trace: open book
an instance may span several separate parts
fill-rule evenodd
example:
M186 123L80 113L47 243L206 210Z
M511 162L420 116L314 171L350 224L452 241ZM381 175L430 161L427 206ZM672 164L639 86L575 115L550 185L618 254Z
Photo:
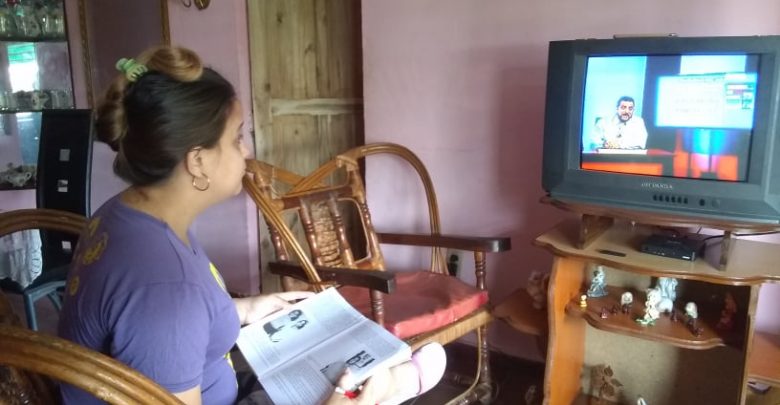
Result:
M242 328L237 341L238 346L275 405L319 404L333 394L335 384L348 367L353 381L348 385L356 385L370 377L375 370L382 367L386 368L411 359L411 347L360 313L344 300L335 288L330 288L289 308Z

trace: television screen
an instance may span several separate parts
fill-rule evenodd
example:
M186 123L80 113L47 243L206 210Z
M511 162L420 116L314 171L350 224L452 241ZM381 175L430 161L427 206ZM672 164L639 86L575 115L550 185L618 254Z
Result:
M543 159L542 186L553 200L661 213L735 223L763 223L780 224L780 125L780 36L753 36L749 37L668 37L567 40L550 42L548 65Z
M581 128L581 169L656 176L738 181L746 181L755 110L755 104L760 56L755 54L683 54L679 55L627 55L591 56L587 58Z

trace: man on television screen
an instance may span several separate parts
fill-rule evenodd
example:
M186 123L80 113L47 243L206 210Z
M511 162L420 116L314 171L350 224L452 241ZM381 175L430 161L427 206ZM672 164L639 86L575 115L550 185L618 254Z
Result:
M601 134L602 148L609 149L645 149L648 134L644 122L642 118L634 115L635 103L634 99L629 96L623 96L618 99L616 112L612 117L597 119L596 123L597 131Z

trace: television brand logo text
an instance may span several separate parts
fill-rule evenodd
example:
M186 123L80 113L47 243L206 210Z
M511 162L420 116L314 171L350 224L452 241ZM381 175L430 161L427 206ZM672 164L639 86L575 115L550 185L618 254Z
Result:
M655 182L651 182L647 181L649 182L643 182L639 185L643 188L656 189L669 190L673 190L674 188L671 184L665 183Z

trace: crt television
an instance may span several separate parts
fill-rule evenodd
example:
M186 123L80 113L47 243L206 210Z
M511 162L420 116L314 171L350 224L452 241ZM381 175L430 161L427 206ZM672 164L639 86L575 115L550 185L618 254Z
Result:
M778 133L778 99L780 95L780 36L728 37L671 37L567 40L550 42L549 50L543 156L543 187L550 197L563 201L703 218L719 221L780 224L780 137Z

